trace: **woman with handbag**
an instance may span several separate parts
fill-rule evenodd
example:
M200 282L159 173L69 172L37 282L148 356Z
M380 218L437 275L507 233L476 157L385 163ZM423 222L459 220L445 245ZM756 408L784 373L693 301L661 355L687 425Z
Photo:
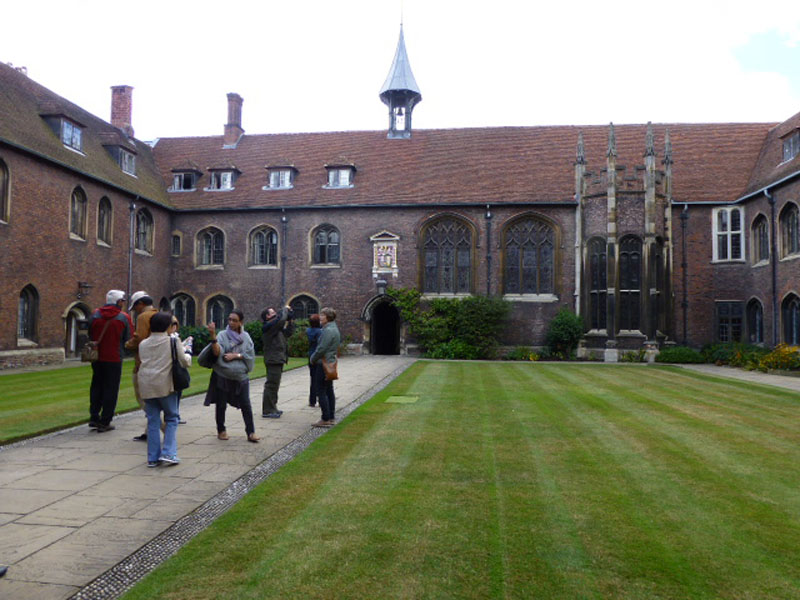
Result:
M179 343L183 344L185 351L191 354L192 352L193 336L189 336L181 342L179 333L180 323L174 315L172 317L170 326L167 331L168 335ZM180 402L182 395L182 390L176 390L177 402L178 424L186 424L185 420L181 419L180 414Z
M244 314L239 310L233 310L228 318L228 325L226 329L217 333L216 324L212 322L207 325L210 335L211 344L201 354L210 353L214 359L210 381L204 404L208 406L212 404L216 406L216 415L217 437L221 440L229 440L225 423L225 416L227 403L241 410L248 442L258 443L261 438L256 437L249 390L249 372L253 369L255 362L255 353L253 341L243 327Z
M321 365L322 368L317 368L314 372L316 376L316 390L322 414L321 420L313 425L317 427L330 427L335 424L335 396L332 381L338 378L337 369L337 352L341 339L339 330L335 322L336 316L334 309L327 307L320 310L320 323L322 327L322 333L319 338L316 349L309 359L310 363L315 366Z
M159 312L150 319L151 334L139 344L138 350L141 363L138 373L138 383L147 419L147 445L148 467L156 467L160 464L174 465L180 462L177 456L177 427L178 423L177 392L188 386L188 368L191 364L191 355L182 344L173 339L167 332L172 320L172 314L165 312ZM162 410L165 423L163 447L161 441L160 430Z

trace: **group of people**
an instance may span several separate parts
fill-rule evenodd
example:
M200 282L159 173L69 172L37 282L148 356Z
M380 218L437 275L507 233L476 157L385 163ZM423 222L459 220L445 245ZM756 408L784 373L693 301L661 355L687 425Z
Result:
M115 429L112 421L116 407L125 348L134 354L133 386L136 398L147 417L146 431L133 439L147 442L148 467L178 464L177 447L177 427L181 421L179 410L181 390L176 390L173 381L173 363L189 368L192 358L192 337L181 341L178 333L179 323L172 313L156 310L151 297L145 291L138 291L131 296L128 310L136 314L135 328L130 316L124 312L125 292L111 289L106 296L106 304L93 312L89 324L89 336L98 348L98 358L92 364L92 380L90 388L90 427L100 433ZM223 330L213 322L207 324L210 341L198 357L199 364L212 368L212 373L204 404L214 405L218 440L229 440L225 420L227 404L241 410L248 442L258 443L249 392L249 375L255 364L254 342L244 328L244 313L233 309ZM323 308L318 315L311 315L306 333L309 340L309 406L320 406L323 415L314 427L329 427L335 423L335 397L332 380L327 379L322 363L336 364L340 335L335 323L336 313L332 308ZM287 306L278 311L269 307L262 312L262 341L267 375L262 398L262 418L281 418L282 412L277 408L280 383L284 365L288 362L288 339L295 330L292 309Z

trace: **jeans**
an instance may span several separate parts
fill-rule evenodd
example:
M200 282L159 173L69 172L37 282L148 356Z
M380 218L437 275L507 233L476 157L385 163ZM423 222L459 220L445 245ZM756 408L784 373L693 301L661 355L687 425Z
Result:
M262 400L262 414L274 413L278 412L277 404L278 400L278 390L280 385L284 363L266 363L266 381L264 385Z
M317 402L317 396L315 374L315 370L319 365L313 365L309 362L308 366L309 370L310 385L309 392L309 406L315 406Z
M324 370L320 360L314 366L314 373L316 382L316 386L320 407L322 411L322 421L328 421L333 420L335 415L335 395L333 387L333 381L326 380Z
M92 363L92 377L90 389L90 420L107 426L112 420L116 408L122 371L122 362L113 362L97 361Z
M158 461L161 456L177 456L177 428L178 424L177 407L177 396L174 392L166 397L144 399L144 409L147 416L147 446L148 462ZM160 432L161 418L161 411L163 411L166 424L162 449Z

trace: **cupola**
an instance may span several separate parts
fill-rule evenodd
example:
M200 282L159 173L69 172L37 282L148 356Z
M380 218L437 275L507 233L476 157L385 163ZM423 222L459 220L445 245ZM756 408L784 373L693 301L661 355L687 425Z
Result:
M401 24L399 40L393 62L388 75L380 93L380 97L383 103L389 107L389 127L388 138L411 138L411 125L413 108L422 98L421 93L414 78L407 55L404 40L403 29Z

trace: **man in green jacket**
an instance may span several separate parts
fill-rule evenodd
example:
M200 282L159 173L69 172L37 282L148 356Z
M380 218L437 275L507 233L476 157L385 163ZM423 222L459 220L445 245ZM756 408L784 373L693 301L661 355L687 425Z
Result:
M262 313L262 342L266 372L266 381L264 385L262 400L262 418L280 418L282 411L277 409L278 391L281 380L283 367L288 361L288 339L294 332L293 313L289 306L284 306L279 313L272 307L265 309Z
M321 362L323 358L329 363L333 364L337 363L337 353L341 338L339 330L335 322L336 316L334 309L327 307L320 310L320 322L322 326L322 332L315 351L309 359L311 364L317 366L314 371L317 387L320 407L322 411L322 419L313 425L317 427L331 427L335 422L335 397L332 380L327 380L324 371L321 367Z

